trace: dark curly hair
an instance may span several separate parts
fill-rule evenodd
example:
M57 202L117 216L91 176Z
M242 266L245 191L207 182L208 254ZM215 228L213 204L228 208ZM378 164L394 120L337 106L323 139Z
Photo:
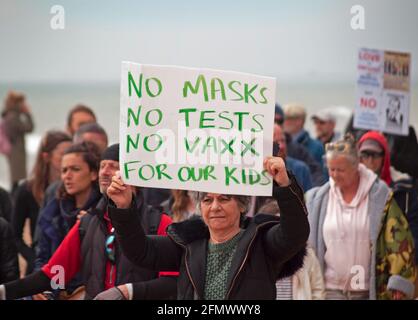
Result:
M99 148L94 143L90 142L84 142L75 144L66 149L63 155L64 156L68 154L76 153L81 155L83 159L87 164L91 172L95 172L98 174L100 162L101 154ZM57 198L60 199L69 198L73 197L67 193L63 184L59 187ZM97 180L91 183L96 187L98 187L98 183Z

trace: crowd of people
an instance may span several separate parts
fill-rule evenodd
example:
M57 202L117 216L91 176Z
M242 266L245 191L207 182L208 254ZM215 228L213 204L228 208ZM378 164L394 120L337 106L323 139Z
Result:
M91 108L79 104L69 111L66 128L50 130L43 135L32 171L26 174L25 135L33 130L34 122L23 94L11 91L5 100L0 127L0 150L7 158L10 169L10 192L0 188L0 299L68 300L89 299L105 300L198 299L212 300L233 299L313 300L320 299L338 300L413 299L417 298L418 190L418 142L412 126L407 137L390 135L374 131L365 132L348 126L345 132L336 132L336 119L331 108L319 110L309 117L303 105L295 103L275 107L273 145L273 156L265 158L263 166L273 181L273 197L254 197L203 192L136 187L125 184L119 173L119 143L109 145L108 137ZM315 134L305 129L306 121L313 121ZM26 269L22 270L18 254L26 261ZM25 237L25 224L29 225L29 242Z

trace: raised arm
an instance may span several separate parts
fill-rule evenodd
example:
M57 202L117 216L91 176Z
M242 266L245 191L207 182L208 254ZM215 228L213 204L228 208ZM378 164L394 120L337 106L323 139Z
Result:
M118 172L112 179L112 183L108 189L107 193L111 201L109 204L108 212L125 256L135 264L139 266L153 270L178 270L182 253L182 249L178 246L170 238L163 236L147 236L141 224L139 217L135 212L132 187L125 184L122 180Z
M266 158L265 164L265 168L272 176L274 180L273 195L280 207L280 224L273 227L266 233L264 240L267 254L279 263L282 263L288 260L301 250L306 244L309 234L309 225L306 208L304 204L303 192L293 176L289 179L283 159L276 157Z

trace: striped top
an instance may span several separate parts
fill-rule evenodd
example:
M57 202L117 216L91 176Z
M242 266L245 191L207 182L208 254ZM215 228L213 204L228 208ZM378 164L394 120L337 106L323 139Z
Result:
M293 296L292 291L293 290L292 285L292 276L278 280L276 283L276 300L293 300Z

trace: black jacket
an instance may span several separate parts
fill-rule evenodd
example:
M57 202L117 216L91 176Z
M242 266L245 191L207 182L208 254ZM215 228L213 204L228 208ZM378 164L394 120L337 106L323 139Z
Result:
M30 227L31 235L35 235L36 226L38 218L39 206L33 195L27 180L20 184L19 184L15 191L14 200L15 205L13 210L12 225L15 237L16 237L16 243L18 251L23 257L27 263L26 275L33 272L35 259L36 257L34 246L28 246L23 240L24 227L27 219L30 219Z
M0 284L9 281L17 279L19 276L18 261L17 254L17 250L11 226L9 224L6 220L0 217Z
M257 215L254 219L247 218L242 227L245 229L234 256L227 282L227 292L226 299L275 299L276 295L275 283L278 278L291 275L302 266L306 243L309 233L309 227L306 210L301 189L292 176L292 182L289 187L281 188L275 184L273 192L275 199L279 200L281 211L281 219L268 215ZM120 243L126 256L132 261L138 265L156 270L161 269L177 269L180 273L178 280L177 293L177 299L203 299L204 293L207 246L209 235L209 230L200 218L188 220L170 225L167 231L169 237L152 237L146 236L133 209L118 209L110 206L109 212Z
M407 173L414 178L418 180L418 166L416 163L418 156L418 143L416 134L414 128L411 126L409 126L409 131L408 136L404 136L387 134L386 135L390 149L391 163L396 169L402 172Z
M12 210L13 210L12 205L12 201L10 196L8 192L4 189L0 187L0 217L3 217L6 221L11 222Z
M80 226L80 236L82 239L81 251L82 261L82 272L83 282L86 287L86 294L85 299L91 299L104 290L104 281L107 259L105 251L105 242L108 235L107 223L104 217L107 204L103 197L95 209L81 219ZM148 296L152 286L158 285L161 281L161 286L159 299L167 299L175 297L176 291L176 279L158 279L158 272L141 268L131 263L121 251L117 241L115 241L116 264L115 267L117 273L115 286L127 283L133 283L134 287L134 298L140 299L149 299L156 298L156 296ZM161 213L150 206L145 205L141 197L136 213L141 222L142 227L146 230L147 234L157 234L161 219ZM154 282L148 282L154 279Z
M106 203L102 197L95 209L93 209L82 218L79 227L79 231L81 246L81 269L78 275L81 275L82 282L85 286L86 292L85 299L91 299L104 290L104 281L107 258L105 254L105 240L108 234L108 231L104 217L104 210L106 207ZM162 277L158 278L157 272L141 268L133 264L122 254L116 239L114 244L116 249L116 266L117 274L115 286L127 283L133 283L133 299L143 300L146 299L171 299L175 297L176 293L176 277ZM51 285L51 280L40 270L24 278L6 283L6 299L15 299L34 294L47 290L52 290ZM135 216L143 227L152 234L157 233L161 218L161 214L148 206L140 205L138 211L136 211Z

